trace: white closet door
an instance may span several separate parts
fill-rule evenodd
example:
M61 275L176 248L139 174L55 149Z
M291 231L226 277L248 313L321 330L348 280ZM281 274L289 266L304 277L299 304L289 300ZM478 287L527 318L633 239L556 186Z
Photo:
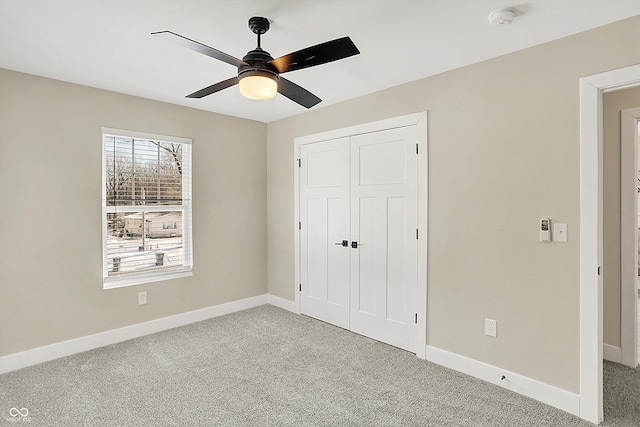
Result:
M417 295L417 163L416 146L417 140L415 126L411 126L351 137L351 242L357 242L357 248L351 248L351 292L350 329L355 332L410 351L415 351L415 302Z
M300 300L302 313L344 328L349 328L349 264L350 248L342 245L342 240L349 241L349 138L343 138L334 140L305 145L301 147L300 192L300 208L301 228L300 233L301 285Z

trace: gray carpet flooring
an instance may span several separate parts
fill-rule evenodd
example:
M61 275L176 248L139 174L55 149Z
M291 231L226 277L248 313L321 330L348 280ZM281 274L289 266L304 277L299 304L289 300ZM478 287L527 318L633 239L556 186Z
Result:
M0 376L0 422L15 425L26 421L33 426L524 426L587 426L591 425L567 413L485 382L419 359L412 354L304 316L300 316L271 306L263 306L78 354L5 374ZM640 371L606 363L605 368L606 426L640 426ZM28 408L28 417L9 415L9 408Z

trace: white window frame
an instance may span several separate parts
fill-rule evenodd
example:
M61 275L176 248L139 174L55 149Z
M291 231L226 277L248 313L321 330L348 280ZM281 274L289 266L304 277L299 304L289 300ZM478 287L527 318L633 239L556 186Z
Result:
M102 210L103 278L103 289L110 289L172 279L193 276L192 208L192 139L110 128L102 127L100 143L102 147ZM189 171L182 175L182 205L160 206L147 206L144 210L151 211L182 211L183 223L183 231L184 261L183 266L136 273L129 273L118 276L108 276L109 262L107 255L107 213L112 211L113 207L107 206L106 193L106 157L104 135L115 135L129 138L144 139L166 142L180 143L189 148L183 152L182 162L184 171ZM128 211L135 212L140 210L140 206L118 206L118 212L124 212Z

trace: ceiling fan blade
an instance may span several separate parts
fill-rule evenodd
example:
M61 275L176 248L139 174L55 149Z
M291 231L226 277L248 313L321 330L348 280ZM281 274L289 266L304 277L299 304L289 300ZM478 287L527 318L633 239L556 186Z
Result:
M307 90L284 78L280 76L278 80L278 92L293 101L309 109L322 101L322 100Z
M351 39L347 36L310 47L279 57L269 62L274 66L279 73L283 73L314 66L346 58L360 53Z
M238 84L239 80L237 76L226 80L202 89L191 94L186 96L188 98L201 98L222 90L232 86Z
M248 64L241 60L218 50L205 45L177 34L170 31L151 32L151 35L159 37L195 51L227 63L237 67Z

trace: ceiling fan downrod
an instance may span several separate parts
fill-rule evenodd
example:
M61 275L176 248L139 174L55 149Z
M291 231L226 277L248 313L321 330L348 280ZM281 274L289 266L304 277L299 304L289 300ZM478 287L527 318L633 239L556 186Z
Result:
M267 32L270 27L270 23L268 19L264 17L253 17L249 19L248 25L251 31L257 35L257 48L260 49L261 47L261 35Z

